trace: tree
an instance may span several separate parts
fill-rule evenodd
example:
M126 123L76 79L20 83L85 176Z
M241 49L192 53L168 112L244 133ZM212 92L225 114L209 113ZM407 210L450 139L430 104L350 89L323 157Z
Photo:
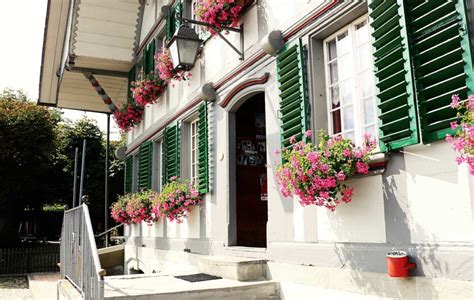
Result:
M52 172L50 167L51 155L54 151L55 147L57 119L54 112L26 101L26 95L20 91L16 93L6 89L0 96L0 142L0 189L0 241L11 241L11 237L16 235L19 224L19 220L26 204L40 203L43 197L48 197L49 189Z
M63 204L72 207L74 162L75 148L79 148L79 160L81 156L83 139L87 140L84 189L84 194L89 196L91 218L96 229L103 229L98 224L104 224L104 208L105 146L104 134L93 119L83 118L74 123L69 120L63 120L60 110L42 107L28 101L27 95L21 91L5 90L0 94L0 244L10 245L17 236L18 227L27 206L30 212L40 212L45 204ZM124 143L123 139L118 142L111 142L110 161L110 177L109 181L110 203L119 195L123 193L123 162L116 160L113 154L115 149Z
M106 143L103 133L98 126L96 121L85 117L74 123L67 121L60 124L58 130L58 164L62 165L68 182L63 183L69 192L64 199L68 199L67 203L71 208L72 202L72 192L75 148L79 148L79 163L81 158L83 141L86 138L87 144L85 164L84 190L83 194L88 195L90 212L94 228L103 229L105 204L104 200L105 196L104 184L105 170L105 151ZM119 146L123 144L123 141L118 142L111 142L110 148L109 179L109 203L115 199L117 194L123 194L123 162L116 160L113 154L115 149Z

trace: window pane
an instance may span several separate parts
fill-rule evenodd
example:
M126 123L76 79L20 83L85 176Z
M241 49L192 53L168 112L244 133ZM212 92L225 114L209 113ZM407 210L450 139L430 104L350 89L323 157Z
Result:
M369 98L365 100L364 101L364 124L368 124L374 122L374 103L373 98Z
M373 125L365 128L365 133L368 133L372 139L373 138L376 137L375 126L376 125Z
M339 80L342 80L353 76L353 65L352 56L350 55L345 55L345 56L338 58L338 72Z
M351 43L348 34L348 32L347 31L337 36L337 47L338 55L340 56L350 51L351 47Z
M371 69L366 71L359 74L359 89L361 98L365 98L373 95L374 91L373 92L374 86L374 80L373 75Z
M352 140L353 144L355 140L355 136L353 131L345 133L344 132L344 137Z
M350 104L353 103L353 83L352 79L349 79L339 84L340 88L339 95L340 93L340 100L342 101L342 105Z
M354 129L354 111L353 106L349 106L349 107L342 108L343 114L343 131L347 131L353 129Z
M337 110L332 113L332 120L333 134L336 134L341 132L341 119L340 110Z
M358 45L360 45L369 41L369 34L368 30L367 21L363 21L363 22L356 25L355 27L356 31L355 30L356 37L356 41Z
M327 43L328 45L328 50L329 60L332 60L336 58L337 56L336 41L334 40L332 40Z
M331 95L330 94L332 105L333 103L333 109L335 105L337 108L340 105L339 100L339 89L338 85L334 85L336 86L331 87L330 91Z
M329 64L330 82L331 84L337 82L338 80L338 68L337 61L336 61Z
M372 62L370 44L366 44L358 48L357 53L358 65L359 71L367 69L372 67Z

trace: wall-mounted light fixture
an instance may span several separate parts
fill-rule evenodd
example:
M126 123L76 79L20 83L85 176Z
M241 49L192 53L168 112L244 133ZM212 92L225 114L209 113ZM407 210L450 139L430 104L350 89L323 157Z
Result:
M263 51L268 54L274 56L276 56L281 48L283 48L284 44L284 42L283 35L281 30L275 30L273 31L272 31L266 36L261 40L261 46Z
M223 40L240 56L240 60L244 59L243 27L241 24L240 28L228 27L223 27L219 29L208 23L203 22L183 17L183 15L187 16L186 11L186 6L184 4L182 14L177 16L177 19L183 22L182 26L174 37L170 41L167 46L170 50L173 61L177 61L176 65L182 68L186 67L188 71L193 67L199 50L199 47L202 43L194 29L190 28L188 24L194 24L211 28L215 30L219 36ZM219 30L224 30L238 33L240 36L240 50L236 47L227 39L222 34ZM163 5L161 11L165 16L171 13L172 10L170 5ZM192 57L194 61L190 62ZM175 50L172 50L173 46ZM190 48L187 50L184 48Z
M202 41L197 34L194 29L185 26L178 28L177 33L173 36L169 42L167 47L169 48L174 68L186 71L188 71L192 69L195 63L199 49L202 43Z
M215 101L216 97L216 91L214 87L212 82L208 82L201 86L199 90L199 98L209 102Z

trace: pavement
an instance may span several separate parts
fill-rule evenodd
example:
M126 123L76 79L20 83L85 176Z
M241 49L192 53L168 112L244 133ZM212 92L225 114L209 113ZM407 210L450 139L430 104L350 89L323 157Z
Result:
M0 277L0 299L17 300L49 300L57 298L57 282L60 278L59 273L36 273L22 276L8 276L8 275Z
M32 298L30 299L37 300L56 299L57 295L57 282L60 278L60 273L37 273L28 275L29 283L29 289L31 293Z

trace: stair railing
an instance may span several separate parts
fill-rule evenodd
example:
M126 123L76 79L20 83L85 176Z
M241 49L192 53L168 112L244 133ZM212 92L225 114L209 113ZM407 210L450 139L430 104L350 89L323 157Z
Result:
M79 206L65 211L64 215L60 248L60 268L61 278L64 278L71 282L79 291L82 295L84 299L90 299L97 300L104 299L104 277L106 274L105 270L101 268L94 235L91 222L88 208L85 203Z

